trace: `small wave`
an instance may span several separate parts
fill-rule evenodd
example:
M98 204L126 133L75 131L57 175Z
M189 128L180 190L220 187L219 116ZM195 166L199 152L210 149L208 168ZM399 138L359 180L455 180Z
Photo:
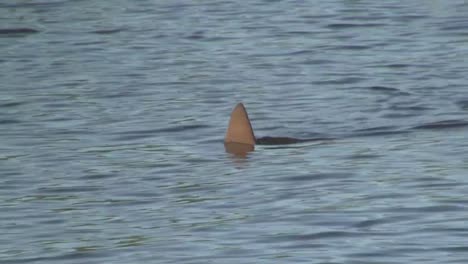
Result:
M363 129L359 129L354 131L354 136L356 137L371 136L373 136L394 135L408 133L408 131L399 129L399 128L391 126L382 126L378 127L368 128Z
M280 179L280 181L294 181L292 182L299 181L317 181L335 179L345 179L349 178L353 175L352 174L346 173L320 173L316 174L307 174L303 175L291 176Z
M348 85L358 83L367 79L360 77L344 77L346 78L334 79L319 81L314 81L313 84L318 85L331 85L346 84Z
M451 246L447 247L443 247L437 248L437 250L446 252L451 253L463 253L468 251L468 247L466 246ZM465 232L467 231L465 230L464 230Z
M364 45L340 45L336 46L330 46L329 50L330 49L335 50L364 50L372 48L370 47L372 46Z
M384 86L373 86L369 87L369 90L379 91L388 92L399 92L401 91L397 88L390 87Z
M392 68L406 68L411 66L409 64L397 63L393 63L395 64L390 64L384 65L385 67Z
M388 108L392 110L415 111L424 111L433 110L433 108L427 106L417 105L407 106L397 105L393 105Z
M375 127L360 129L354 131L357 132L371 132L376 131L389 130L397 128L393 126L378 126L380 127Z
M0 36L12 37L17 36L21 36L37 33L40 31L34 29L28 28L6 28L4 29L0 29Z
M17 101L15 102L10 102L0 103L0 108L6 108L20 106L26 103L24 102Z
M387 24L379 23L364 23L360 24L352 23L331 23L333 24L328 24L326 27L330 29L345 29L354 28L373 27L377 27L384 26Z
M122 31L122 29L108 29L106 30L100 30L92 31L91 33L97 34L101 34L105 35L110 34L118 33Z
M177 126L158 129L137 130L131 131L125 131L114 133L113 134L119 136L115 139L118 140L133 140L151 137L158 133L170 133L181 132L183 131L204 128L209 127L205 125L184 125L182 126Z
M40 194L49 193L67 193L86 192L90 192L102 190L102 188L98 186L71 186L69 187L49 187L39 188L39 190L38 190Z
M159 129L158 132L179 132L183 131L196 129L205 128L209 127L210 126L202 125L184 125L180 126L170 127L167 128Z
M197 40L204 39L205 37L205 33L202 31L197 31L185 37L186 39L193 40Z
M307 234L287 235L280 238L281 240L290 241L294 241L301 240L299 241L316 240L328 239L343 238L349 238L353 237L362 236L363 234L358 232L336 231L323 231L325 232L320 232Z
M404 91L402 91L398 88L386 86L380 86L376 85L378 86L372 86L364 87L362 88L373 92L385 94L393 96L407 96L411 95L411 93Z
M21 121L14 119L5 119L1 120L0 118L0 125L14 124L21 123Z
M464 100L460 100L457 102L455 103L463 110L468 110L468 99L462 99Z
M409 217L403 217L399 216L401 217L388 217L373 219L368 219L355 223L357 224L352 225L357 228L373 228L373 227L385 224L394 223L411 220L411 218Z
M459 120L446 120L442 121L432 122L413 127L413 129L443 129L458 128L468 126L468 122L467 121Z

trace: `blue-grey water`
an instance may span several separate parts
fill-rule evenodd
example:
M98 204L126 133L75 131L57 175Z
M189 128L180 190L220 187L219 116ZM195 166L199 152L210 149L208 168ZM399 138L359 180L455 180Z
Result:
M30 0L0 2L0 263L251 263L468 263L468 4L463 1L363 1L353 0L314 1L154 1ZM259 146L244 159L226 153L222 143L230 112L237 102L245 103L257 136L324 137L334 139L276 146Z

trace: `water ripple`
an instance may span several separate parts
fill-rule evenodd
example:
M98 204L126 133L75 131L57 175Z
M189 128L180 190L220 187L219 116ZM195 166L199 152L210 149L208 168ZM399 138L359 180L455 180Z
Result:
M118 1L114 6L96 1L41 0L0 2L1 29L0 150L0 258L3 263L322 263L466 263L466 226L468 198L466 126L468 54L466 34L468 5L460 1L439 1L429 5L411 1L388 2L378 1L204 1ZM237 102L245 102L255 134L271 143L293 143L286 145L259 145L245 157L234 157L225 152L223 140L230 112Z

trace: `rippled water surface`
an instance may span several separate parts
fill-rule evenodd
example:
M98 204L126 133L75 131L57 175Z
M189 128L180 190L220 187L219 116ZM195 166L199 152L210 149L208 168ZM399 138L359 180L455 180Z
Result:
M1 1L0 8L0 263L373 263L468 263L468 113L468 5L461 1L139 1L47 1ZM333 138L290 145L259 146L244 159L225 153L222 142L231 109L241 100L246 106L257 136L283 136L301 138Z

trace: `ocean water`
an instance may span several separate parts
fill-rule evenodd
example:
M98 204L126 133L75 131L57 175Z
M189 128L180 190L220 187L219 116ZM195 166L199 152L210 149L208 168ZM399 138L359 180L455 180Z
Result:
M258 1L97 1L31 1L1 1L0 10L0 263L13 263L414 263L468 263L468 30L468 4L463 1ZM244 158L226 153L222 143L230 112L237 102L244 102L257 136L282 136L300 138L332 138L289 145L258 146Z

